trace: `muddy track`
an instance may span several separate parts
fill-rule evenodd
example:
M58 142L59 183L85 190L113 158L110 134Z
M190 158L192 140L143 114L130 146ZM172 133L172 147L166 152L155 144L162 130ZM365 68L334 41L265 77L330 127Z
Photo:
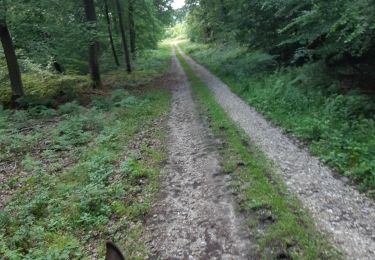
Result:
M354 188L346 183L345 178L338 178L329 168L325 166L316 158L310 155L306 149L299 147L278 128L274 126L265 119L236 95L232 93L226 85L202 66L198 64L188 56L181 52L185 60L189 63L193 70L212 91L217 101L234 121L238 124L275 164L280 175L291 192L297 195L304 205L311 213L319 229L328 235L339 250L349 259L375 259L375 205L374 201L361 194Z
M249 259L251 247L247 230L242 218L237 214L234 199L230 187L230 177L223 172L220 166L218 154L215 148L215 141L209 129L202 124L197 107L192 98L190 84L178 60L174 54L172 62L172 70L170 74L170 83L173 89L172 109L168 124L169 129L168 148L169 156L161 186L161 192L160 197L154 206L150 217L146 224L145 238L152 253L152 259Z

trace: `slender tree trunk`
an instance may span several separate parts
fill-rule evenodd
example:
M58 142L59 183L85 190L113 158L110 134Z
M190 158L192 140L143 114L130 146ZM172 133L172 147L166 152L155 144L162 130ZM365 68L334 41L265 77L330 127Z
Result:
M134 1L136 0L129 0L128 8L129 14L128 12L129 22L129 27L130 45L130 49L133 56L134 57L135 57L136 49L136 35L134 17Z
M117 32L117 35L120 35L118 25L119 27L119 24L118 19L116 15L113 15L112 18L113 26L115 35ZM117 8L116 9L117 11Z
M101 81L99 64L98 59L98 44L96 40L92 40L90 43L89 48L89 62L91 77L93 81L93 86L94 88L101 87ZM97 19L96 14L94 2L94 0L83 0L84 1L84 5L86 16L87 23L88 22L96 23Z
M120 65L116 51L113 38L111 24L111 20L110 20L108 4L107 0L104 0L105 11L106 21L107 19L108 30L109 38L111 47L115 62L117 66L121 66Z
M121 5L119 0L115 0L118 14L118 18L120 31L122 42L122 44L125 56L125 63L127 67L127 70L130 74L132 70L131 67L130 58L127 40L126 39L125 31L124 27L122 10Z
M12 39L10 35L9 30L5 21L0 19L0 38L4 52L9 74L12 90L12 102L16 101L16 99L24 95L23 87L20 70Z

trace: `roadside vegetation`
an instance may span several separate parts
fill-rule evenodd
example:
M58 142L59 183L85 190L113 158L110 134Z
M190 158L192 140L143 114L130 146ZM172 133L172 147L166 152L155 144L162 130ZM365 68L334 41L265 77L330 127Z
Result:
M170 67L170 46L159 44L163 37L164 28L172 22L172 9L169 0L126 1L122 0L68 0L63 2L42 0L0 0L0 259L98 259L103 257L105 240L112 240L123 249L126 257L143 259L147 254L144 244L140 239L144 217L156 191L157 179L164 156L164 119L169 109L170 91L164 87L162 77Z
M375 126L373 97L368 94L362 94L357 90L352 90L345 93L339 90L332 78L327 74L322 63L311 64L296 68L285 68L274 71L275 60L267 54L258 52L249 52L244 48L232 45L224 46L217 46L197 44L186 42L180 45L185 51L193 56L197 61L206 66L232 88L232 90L260 112L285 130L306 143L313 154L318 156L325 162L358 183L359 187L373 195L375 190Z
M171 95L163 77L169 68L171 52L168 42L161 43L163 38L190 39L179 42L182 48L227 83L233 91L287 132L302 140L312 153L356 183L362 190L375 197L375 107L373 86L375 66L375 4L368 0L309 1L305 0L272 1L244 0L186 0L186 6L172 11L171 0L70 0L60 1L38 0L0 0L0 259L96 259L104 256L104 240L112 240L122 249L127 259L145 259L149 253L141 236L144 220L157 191L157 178L165 159L165 118L169 111ZM185 62L179 57L192 82L194 90L208 125L223 142L220 152L225 170L233 175L242 210L247 214L249 226L259 247L259 257L272 258L336 259L341 257L316 230L308 214L274 174L272 168L253 143L231 122L203 84L193 73Z
M148 51L138 58L134 71L130 76L120 69L104 75L103 82L106 87L96 91L80 92L80 88L72 83L73 95L70 101L53 106L43 103L36 105L28 103L28 109L20 110L0 109L0 167L1 171L0 228L0 257L7 259L68 259L97 258L104 255L104 240L112 239L123 249L126 256L143 258L147 253L139 239L142 229L142 220L150 205L157 186L156 179L165 156L163 119L169 110L170 91L160 86L157 80L169 67L170 51L169 46L163 46L158 50ZM53 102L57 102L52 97L42 93Z
M262 259L339 259L340 255L331 247L327 241L317 230L312 220L296 198L289 194L284 184L279 180L270 163L245 134L231 121L226 113L214 99L211 92L197 76L183 59L181 55L177 55L189 77L192 85L194 95L197 99L202 111L202 116L213 132L216 137L220 139L222 144L219 148L224 170L227 174L231 174L234 180L234 187L237 192L241 210L246 216L247 223L252 233L253 242L259 246L257 252L253 252L255 257Z
M362 191L366 191L373 196L375 191L375 108L373 84L375 80L374 49L375 44L374 21L371 12L375 7L371 1L300 1L246 0L236 1L192 0L179 11L185 14L185 19L180 19L184 24L178 24L172 32L179 32L190 40L181 43L181 47L199 62L207 67L231 87L233 91L273 122L305 143L313 154L318 156L329 165L355 182Z

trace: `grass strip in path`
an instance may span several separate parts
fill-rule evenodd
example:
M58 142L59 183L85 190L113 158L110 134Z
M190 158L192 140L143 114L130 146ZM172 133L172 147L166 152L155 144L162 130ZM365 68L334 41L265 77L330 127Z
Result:
M206 121L212 129L216 137L222 140L222 144L219 150L225 171L233 176L235 189L238 194L241 210L247 217L247 222L252 232L253 242L259 244L259 257L265 259L340 259L340 255L316 229L311 218L303 208L298 200L288 193L284 184L276 177L270 164L259 150L229 118L222 108L217 104L209 90L195 74L183 58L178 54L179 59L191 81L193 92L199 103Z
M374 95L361 93L360 89L354 89L349 92L340 87L348 84L341 83L330 74L324 64L318 63L311 63L296 67L290 66L278 70L274 67L278 64L273 56L236 45L210 45L193 43L186 41L178 44L184 51L222 80L236 94L265 117L283 129L283 131L297 137L303 144L308 146L310 153L317 156L328 165L355 182L360 190L367 192L371 197L375 197L375 140Z

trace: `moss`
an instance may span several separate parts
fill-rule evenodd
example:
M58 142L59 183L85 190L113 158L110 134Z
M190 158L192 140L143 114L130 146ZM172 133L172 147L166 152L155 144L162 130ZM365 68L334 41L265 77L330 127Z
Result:
M41 75L34 73L28 73L22 75L23 82L25 94L25 99L23 100L28 100L32 103L37 103L41 104L46 103L46 100L51 100L60 93L70 94L77 93L83 90L88 88L90 85L90 81L87 76L75 75L59 75L53 74ZM11 89L10 85L6 84L2 84L0 87L0 102L5 104L10 101L11 95Z

